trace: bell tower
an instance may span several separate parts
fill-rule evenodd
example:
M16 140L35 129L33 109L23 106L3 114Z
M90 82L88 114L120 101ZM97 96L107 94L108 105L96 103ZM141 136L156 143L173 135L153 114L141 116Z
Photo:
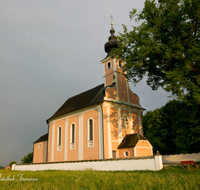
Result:
M116 36L114 35L115 31L113 27L113 23L111 23L110 36L108 39L108 42L105 43L104 48L107 55L101 62L103 63L104 71L104 83L105 87L113 86L113 88L115 84L116 90L116 92L115 101L129 102L129 84L128 86L127 80L123 74L123 69L122 69L125 62L120 62L115 58L111 58L110 55L111 50L118 47L118 44Z

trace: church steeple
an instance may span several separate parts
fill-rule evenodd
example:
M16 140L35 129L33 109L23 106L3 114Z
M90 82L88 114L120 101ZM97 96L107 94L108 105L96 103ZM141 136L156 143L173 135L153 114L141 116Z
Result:
M115 30L113 28L113 23L111 23L111 28L110 32L111 34L109 38L108 37L108 41L109 42L105 43L104 48L106 53L109 55L109 54L113 48L117 48L118 46L117 39L115 35L114 36Z
M110 32L111 34L104 46L106 54L108 55L101 61L103 63L104 67L104 79L105 87L112 87L113 94L111 99L115 99L115 101L128 102L129 102L129 94L127 81L124 76L123 74L123 70L122 68L125 63L123 61L121 62L115 58L111 58L110 55L111 50L118 47L117 39L115 35L114 36L115 31L113 27L113 23L111 23L111 27Z

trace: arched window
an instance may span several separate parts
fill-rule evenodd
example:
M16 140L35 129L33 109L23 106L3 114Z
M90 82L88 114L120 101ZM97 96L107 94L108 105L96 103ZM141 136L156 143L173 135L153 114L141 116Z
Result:
M111 62L108 62L107 65L107 69L110 69L111 67Z
M88 122L88 147L93 147L94 145L94 126L93 119L89 119Z
M58 127L57 130L57 151L61 151L61 127Z
M119 61L118 65L121 69L122 67L122 63L123 62Z
M123 113L122 118L122 126L126 132L127 130L128 132L129 127L128 122L128 117L127 113Z
M75 125L73 122L70 128L70 149L75 149Z

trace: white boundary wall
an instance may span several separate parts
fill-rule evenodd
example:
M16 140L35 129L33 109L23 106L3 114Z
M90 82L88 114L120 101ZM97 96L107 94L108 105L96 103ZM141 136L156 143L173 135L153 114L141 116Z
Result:
M163 167L162 160L162 156L161 155L149 158L128 159L107 160L102 160L75 162L54 163L37 164L17 165L12 165L12 170L28 171L49 170L85 170L106 171L122 171L143 170L150 170L157 171L162 169Z
M180 163L180 161L194 160L192 161L197 162L199 162L200 160L200 153L193 153L189 154L184 154L168 155L164 155L162 156L162 160L164 164L176 163Z

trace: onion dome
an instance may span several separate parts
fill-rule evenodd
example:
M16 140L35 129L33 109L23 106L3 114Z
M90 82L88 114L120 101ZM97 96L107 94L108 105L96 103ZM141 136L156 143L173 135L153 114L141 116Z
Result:
M118 46L117 39L114 34L115 32L115 30L113 28L113 23L111 23L111 30L110 31L111 35L108 39L108 41L109 42L105 43L104 48L105 48L105 52L109 54L113 48L117 48Z

